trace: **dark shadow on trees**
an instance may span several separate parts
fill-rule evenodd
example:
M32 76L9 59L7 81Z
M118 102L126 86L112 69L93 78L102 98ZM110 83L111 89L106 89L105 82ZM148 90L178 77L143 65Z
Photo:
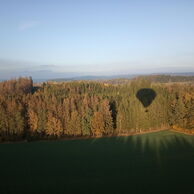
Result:
M33 86L32 90L32 94L33 94L39 90L40 89L42 88L39 86Z
M138 99L142 104L145 108L146 108L151 105L151 104L156 97L157 95L155 91L153 89L149 88L143 88L139 90L138 90L136 94L136 96Z
M110 109L112 113L113 123L113 128L116 129L117 128L116 124L117 116L117 112L116 103L113 99L110 103Z

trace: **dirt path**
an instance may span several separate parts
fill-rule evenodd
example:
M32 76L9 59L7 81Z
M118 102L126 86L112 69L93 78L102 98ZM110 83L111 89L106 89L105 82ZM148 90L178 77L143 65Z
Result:
M110 137L123 137L137 135L141 135L146 134L159 132L164 131L169 131L167 130L171 131L184 134L193 136L194 134L193 134L186 132L173 129L156 129L158 130L154 130L144 131L134 132L123 134L116 134L112 135L100 136L95 137L91 136L70 137L65 137L57 139L40 139L28 141L29 140L18 141L14 141L0 142L0 144L18 143L37 142L52 141L56 141L73 140L83 140L81 139L85 140L101 138Z

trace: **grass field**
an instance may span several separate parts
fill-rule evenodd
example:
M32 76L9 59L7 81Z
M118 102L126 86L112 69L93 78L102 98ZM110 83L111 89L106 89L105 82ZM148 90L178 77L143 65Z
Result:
M0 194L15 193L41 193L39 194L48 193L91 193L130 193L134 194L139 193L145 193L185 194L194 193L194 136L189 136L169 131L126 137L119 137L77 140L55 141L23 143L18 143L0 144Z

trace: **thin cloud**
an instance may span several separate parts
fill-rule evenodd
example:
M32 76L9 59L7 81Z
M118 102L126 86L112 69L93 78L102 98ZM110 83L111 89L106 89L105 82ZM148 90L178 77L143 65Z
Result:
M35 27L39 25L41 23L38 21L26 21L28 22L23 22L19 24L18 29L21 31L27 30Z

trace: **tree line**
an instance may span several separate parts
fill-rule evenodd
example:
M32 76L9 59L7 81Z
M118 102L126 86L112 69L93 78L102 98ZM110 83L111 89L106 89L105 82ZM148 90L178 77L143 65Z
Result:
M63 82L59 83L49 82L34 86L32 78L18 78L20 79L11 80L0 83L0 141L47 139L54 138L92 136L120 135L153 130L173 128L194 131L194 85L191 83L171 83L167 84L150 82L149 80L140 78L125 84L111 84L100 82L83 81ZM155 91L156 97L147 109L147 112L139 99L137 99L136 94L141 88L149 88Z

